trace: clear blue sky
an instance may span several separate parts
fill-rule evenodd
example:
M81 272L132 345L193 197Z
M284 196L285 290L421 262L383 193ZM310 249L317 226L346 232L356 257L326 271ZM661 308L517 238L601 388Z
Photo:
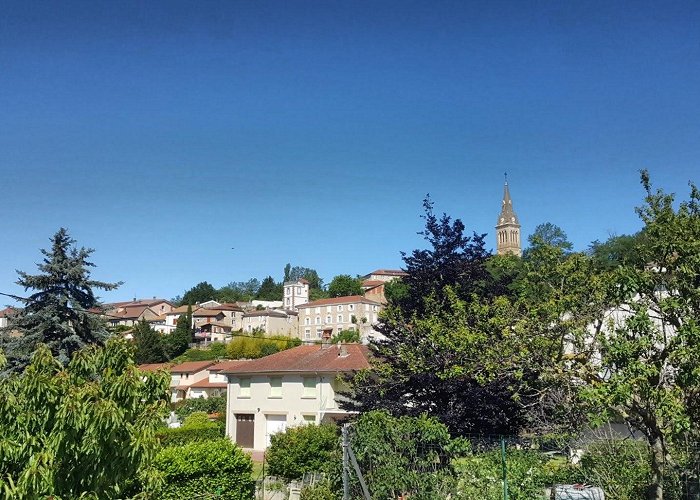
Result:
M270 274L280 280L285 263L315 267L327 281L339 273L359 274L402 265L399 252L419 247L421 199L430 192L437 210L462 219L470 230L489 233L489 247L495 247L493 228L499 211L504 171L508 171L512 197L526 235L545 220L562 226L579 250L591 241L640 229L634 209L643 200L637 170L648 167L655 184L686 198L688 180L700 181L700 6L699 2L350 1L94 2L5 2L0 6L0 215L0 291L18 293L15 269L33 272L41 249L60 226L67 227L80 244L94 248L95 278L126 282L120 290L103 296L107 301L157 295L171 298L204 279L216 286Z

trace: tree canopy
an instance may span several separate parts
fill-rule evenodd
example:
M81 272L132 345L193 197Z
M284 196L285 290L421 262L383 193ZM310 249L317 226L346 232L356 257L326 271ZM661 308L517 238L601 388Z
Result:
M133 329L133 336L135 349L134 358L137 364L159 363L167 361L167 357L164 342L163 336L152 328L147 321L141 320Z
M103 348L90 345L77 352L67 367L53 355L47 345L40 344L24 372L0 379L0 448L3 458L0 462L0 490L5 498L42 498L46 496L77 498L83 495L93 498L124 498L139 490L138 482L148 486L155 478L147 474L147 470L157 451L156 431L165 416L169 378L165 373L144 373L137 370L132 358L132 348L127 341L114 336Z
M327 291L330 298L346 296L363 295L362 281L358 278L354 278L346 274L340 274L342 275L335 276L330 283Z
M113 290L121 284L92 280L90 268L95 266L89 259L94 250L82 247L78 248L66 229L60 228L50 240L52 244L50 250L41 249L44 259L37 266L40 273L33 275L19 270L17 283L27 291L32 290L31 296L18 299L23 306L9 318L8 326L0 332L8 363L5 371L20 371L29 363L30 357L40 343L45 344L61 363L67 364L74 352L89 344L102 344L109 335L105 322L99 317L100 303L94 293L94 289ZM9 335L14 331L21 333L19 337Z

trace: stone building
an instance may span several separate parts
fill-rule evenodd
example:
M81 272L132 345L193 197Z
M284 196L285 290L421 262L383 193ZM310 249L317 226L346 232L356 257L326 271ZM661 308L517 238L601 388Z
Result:
M502 202L502 207L496 227L497 251L498 255L510 254L518 256L522 256L521 241L521 228L517 216L514 211L509 189L507 178L504 184L504 192Z

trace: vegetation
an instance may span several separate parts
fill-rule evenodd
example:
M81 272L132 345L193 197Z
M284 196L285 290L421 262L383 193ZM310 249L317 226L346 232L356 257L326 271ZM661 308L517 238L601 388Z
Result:
M331 343L337 344L338 343L359 343L361 339L360 340L360 335L359 330L353 329L341 330L337 335L336 335L331 338Z
M256 359L265 356L300 345L302 341L298 338L292 338L285 336L276 336L264 337L260 334L255 334L252 336L247 336L235 337L231 342L226 345L226 351L228 359Z
M164 338L164 345L166 353L169 359L175 358L183 354L188 348L193 341L192 314L192 306L189 305L185 314L180 315L177 321L176 327L173 333Z
M266 459L269 466L270 475L282 477L288 481L296 479L301 479L306 472L327 471L329 466L334 467L340 458L340 448L339 429L334 425L328 424L320 425L303 425L289 428L284 432L274 434L271 438L271 444L266 453Z
M332 298L337 297L359 295L363 295L362 281L358 278L353 278L349 275L344 274L335 276L328 286L328 296Z
M141 320L133 329L133 336L135 349L134 358L137 364L159 363L167 361L167 357L164 346L164 340L161 334L155 331L145 320Z
M158 450L155 433L166 413L168 377L161 373L144 373L137 370L132 358L132 349L127 341L112 337L103 348L91 345L77 352L66 367L53 355L48 346L40 344L24 372L0 379L0 490L5 498L37 498L47 496L70 498L85 496L99 498L122 498L133 489L138 477L147 489L154 479L148 473L148 466Z
M227 357L226 344L219 342L213 342L206 347L197 347L188 349L172 361L179 363L189 361L205 361L222 359Z
M221 414L225 414L226 406L226 396L213 397L203 398L187 399L178 404L175 413L179 419L183 420L191 414L197 412L204 412L207 414L212 414L216 413Z
M17 283L27 291L33 291L28 298L17 298L22 305L9 319L8 326L0 331L0 342L8 361L4 371L20 372L27 366L38 345L43 342L64 366L70 361L72 354L88 344L102 344L109 336L105 322L91 310L101 307L92 289L113 290L121 283L107 283L91 279L90 268L95 265L88 260L93 250L75 246L75 241L69 235L66 229L60 228L50 240L52 245L50 250L40 250L44 257L41 263L37 265L40 274L33 275L20 271ZM9 335L14 329L23 334L18 337Z
M283 297L283 283L276 283L274 279L270 275L263 280L257 293L255 297L257 300L276 301L281 301Z
M159 452L154 462L155 469L160 473L163 481L157 497L164 499L202 498L215 495L217 498L233 500L248 500L253 498L254 484L251 477L252 462L249 456L227 439L222 439L188 443L180 446L172 446L165 448Z

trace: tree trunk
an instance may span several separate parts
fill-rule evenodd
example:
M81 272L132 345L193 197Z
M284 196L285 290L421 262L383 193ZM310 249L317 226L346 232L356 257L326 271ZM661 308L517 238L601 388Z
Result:
M650 440L652 455L652 483L649 488L648 495L649 500L663 500L663 477L665 462L665 456L663 442L661 436L657 436Z

